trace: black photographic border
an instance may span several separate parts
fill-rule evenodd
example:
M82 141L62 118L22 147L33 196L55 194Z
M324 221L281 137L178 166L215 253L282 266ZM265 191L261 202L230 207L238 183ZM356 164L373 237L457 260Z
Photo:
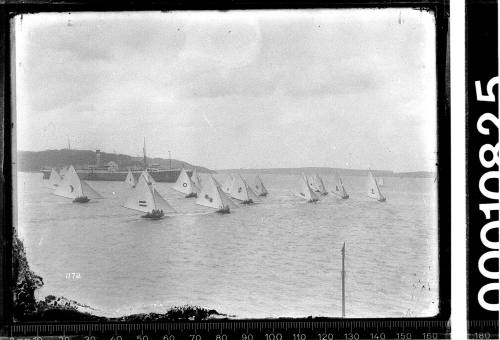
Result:
M12 239L13 235L12 218L12 199L11 140L13 123L11 119L12 108L11 97L11 55L10 44L13 38L9 19L18 14L44 12L114 11L133 11L156 10L170 11L179 10L220 10L243 9L293 9L332 8L397 8L410 7L432 12L435 18L436 30L437 129L438 155L438 221L439 263L439 311L436 316L425 318L395 318L345 319L337 318L289 319L293 321L330 321L353 325L357 322L391 322L396 324L400 322L431 322L425 326L431 328L430 323L438 321L442 324L448 324L450 316L451 302L451 221L450 192L451 184L450 96L449 31L449 0L422 1L358 0L353 1L317 0L312 1L300 0L285 1L275 0L270 1L256 0L210 1L200 4L189 1L151 1L143 2L127 1L123 2L82 0L53 2L49 3L38 0L29 0L24 2L18 1L8 2L0 5L0 39L1 57L0 62L2 113L4 120L2 140L3 144L3 176L0 181L1 191L0 202L2 211L1 228L1 244L2 268L0 279L0 324L8 326L2 330L7 332L12 331L12 298L11 293ZM282 322L288 319L259 320L263 322ZM229 319L229 323L238 321ZM449 334L449 324L446 329Z
M466 52L465 61L466 65L466 170L467 178L466 182L467 246L467 309L468 333L471 337L488 332L498 340L498 324L499 312L485 310L478 302L478 294L482 287L493 281L484 277L479 271L478 262L481 256L490 250L482 242L480 238L480 232L484 225L493 220L500 220L498 211L493 210L489 220L479 208L479 204L499 202L496 200L486 198L479 189L479 184L481 176L491 170L499 170L498 164L489 170L481 165L478 157L480 148L486 144L496 145L499 139L499 133L498 128L490 128L490 135L484 135L479 133L476 126L479 118L483 113L489 112L498 117L498 96L499 92L498 85L493 89L497 99L493 102L478 101L476 95L475 81L480 81L482 90L485 91L488 81L492 78L499 75L498 54L498 4L496 0L483 1L477 0L466 0L465 4ZM487 187L491 190L498 192L499 183L489 183ZM490 264L488 260L484 266L491 270ZM491 293L486 293L487 299L491 299ZM491 231L487 236L491 238ZM496 269L498 273L498 264Z

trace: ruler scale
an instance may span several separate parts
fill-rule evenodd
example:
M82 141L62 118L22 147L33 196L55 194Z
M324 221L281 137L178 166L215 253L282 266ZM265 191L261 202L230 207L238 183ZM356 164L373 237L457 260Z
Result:
M104 339L111 340L211 340L328 340L344 339L348 340L375 339L379 340L388 339L450 339L450 325L449 321L425 320L396 320L386 319L378 320L344 319L342 320L308 321L213 321L191 322L151 323L137 323L124 325L119 323L69 324L27 324L11 325L4 328L0 334L0 340L68 340L73 339L96 340ZM475 322L476 329L486 328L491 329L491 325L496 325L497 333L479 332L470 335L470 339L498 339L498 322L484 321L482 325Z

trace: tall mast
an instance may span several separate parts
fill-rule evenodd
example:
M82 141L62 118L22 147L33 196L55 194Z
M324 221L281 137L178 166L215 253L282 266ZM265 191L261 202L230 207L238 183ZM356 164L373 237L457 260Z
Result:
M342 270L341 275L342 273L342 317L345 318L345 241L341 252L342 254Z
M145 137L144 136L143 152L143 156L144 170L148 171L147 170L148 166L147 164L146 147L145 141Z

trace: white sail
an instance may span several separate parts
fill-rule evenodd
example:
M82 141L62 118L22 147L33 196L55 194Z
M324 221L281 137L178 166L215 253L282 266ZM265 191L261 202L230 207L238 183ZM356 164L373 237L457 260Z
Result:
M349 197L349 196L343 185L343 183L341 177L337 175L336 178L335 185L332 191L332 193L333 193L344 199Z
M174 186L173 187L174 190L178 191L187 195L197 194L198 190L198 189L191 179L187 173L186 169L182 169Z
M64 197L73 199L85 196L90 199L95 198L102 198L102 196L93 189L87 182L80 180L80 179L73 166L70 166L61 182L53 194Z
M163 210L164 213L175 213L177 212L160 194L155 187L155 186L154 182L152 185L154 198L156 209Z
M156 182L150 173L144 170L141 172L141 176L144 176L147 182L151 183L156 184Z
M368 176L368 196L382 202L385 201L385 197L382 194L379 188L376 180L374 176L370 170L369 169Z
M162 210L167 213L170 212L175 212L175 210L159 193L155 188L155 184L148 179L146 173L142 172L136 185L131 191L130 195L124 203L123 206L127 208L147 213L150 213L154 210Z
M230 196L238 200L245 202L254 202L258 199L257 195L253 192L241 175L237 174L233 178L232 186L231 187Z
M196 168L195 168L192 173L191 178L192 181L197 188L200 189L202 188L201 179Z
M234 180L234 176L231 174L229 174L226 178L221 188L222 188L223 191L228 194L231 194L231 190L233 185Z
M383 187L384 185L384 179L382 178L378 178L377 183L379 187Z
M50 176L48 180L48 186L51 188L56 188L60 184L62 180L60 176L56 171L54 168L52 168Z
M59 174L61 177L61 179L64 178L64 177L68 170L68 168L69 167L65 166L60 170Z
M317 195L311 188L309 184L308 178L304 175L302 175L299 181L299 187L298 196L310 202L318 201L319 200Z
M312 191L318 192L319 188L318 187L314 176L305 176L305 178L309 186Z
M312 178L313 185L311 186L310 184L310 186L313 190L314 191L319 193L322 195L327 195L328 193L328 192L321 177L317 174L315 174Z
M199 194L197 199L196 204L209 207L214 208L219 210L224 209L236 207L234 203L222 190L217 184L216 180L214 179L212 175L209 175L207 179L204 181L203 186Z
M136 183L136 181L130 169L129 170L127 176L125 180L125 184L126 183L131 187L135 187Z
M251 189L259 196L265 196L269 193L268 192L262 180L259 175L256 175L251 186Z
M98 199L103 198L103 196L90 186L85 180L80 180L82 188L83 196L85 196L90 199Z

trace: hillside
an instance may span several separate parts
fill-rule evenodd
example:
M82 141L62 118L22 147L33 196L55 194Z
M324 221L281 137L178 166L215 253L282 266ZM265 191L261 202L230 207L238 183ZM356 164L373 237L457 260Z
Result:
M217 170L218 173L247 173L274 174L299 175L302 173L309 174L316 173L323 176L337 173L342 176L367 176L367 169L347 169L341 168L319 167L303 167L301 168L275 168L253 169L225 169ZM401 173L388 170L372 170L375 176L380 177L403 177L426 178L434 178L436 174L433 172L420 171L414 172L401 172Z
M85 168L96 163L96 155L95 151L87 150L76 150L62 149L60 150L47 150L38 152L22 151L18 151L18 171L28 172L33 171L38 171L42 168L58 168L71 164L77 168ZM143 161L143 157L135 157L123 154L107 153L101 151L101 163L105 164L111 161L116 162L120 168L135 167L142 167ZM170 160L172 169L185 167L191 169L195 168L200 172L213 172L212 170L199 166L190 164L186 162L174 159L171 160L162 158L148 158L148 164L158 164L163 168L170 168Z

